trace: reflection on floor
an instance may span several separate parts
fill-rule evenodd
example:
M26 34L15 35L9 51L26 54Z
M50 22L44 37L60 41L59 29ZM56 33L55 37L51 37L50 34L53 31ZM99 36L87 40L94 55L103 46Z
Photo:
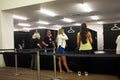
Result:
M36 70L34 70L23 68L18 68L18 73L22 74L18 76L16 76L14 75L15 71L15 68L13 67L3 67L5 68L0 68L0 80L37 80L37 74ZM61 73L57 72L57 78L60 78L60 80L120 80L116 77L118 76L109 75L95 74L90 74L87 76L81 75L83 76L78 76L77 73L74 72L70 73L66 73L68 72ZM51 80L54 76L54 72L49 70L41 70L40 73L40 80Z

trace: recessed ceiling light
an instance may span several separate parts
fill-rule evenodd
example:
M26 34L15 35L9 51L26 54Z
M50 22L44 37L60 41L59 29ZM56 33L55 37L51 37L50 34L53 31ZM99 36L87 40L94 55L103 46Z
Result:
M63 18L62 20L65 22L69 22L69 23L73 22L73 20L69 18Z
M83 3L81 4L80 2L79 6L80 4L80 8L81 6L83 10L87 12L91 12L92 11L90 7L89 7L87 3Z
M24 26L27 27L32 26L30 24L26 23L19 23L16 25L20 26Z
M16 19L23 20L27 20L29 18L25 17L16 15L13 15L13 18Z
M57 15L53 12L46 9L40 9L40 11L41 13L49 16L53 16L53 17Z
M38 21L38 23L46 25L51 24L49 22L43 21Z

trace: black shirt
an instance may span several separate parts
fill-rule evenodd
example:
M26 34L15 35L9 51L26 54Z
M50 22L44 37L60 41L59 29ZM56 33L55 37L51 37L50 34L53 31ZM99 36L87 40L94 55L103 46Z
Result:
M46 36L43 41L47 44L48 44L47 48L53 48L53 44L52 43L54 40L52 36L50 37Z
M39 43L39 39L31 39L31 48L38 48L40 47L36 45Z

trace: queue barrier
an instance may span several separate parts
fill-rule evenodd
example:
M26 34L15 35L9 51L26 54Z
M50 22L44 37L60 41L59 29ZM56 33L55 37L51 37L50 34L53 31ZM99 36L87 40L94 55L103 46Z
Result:
M94 51L94 54L79 54L72 52L74 53L68 54L60 54L57 52L56 52L55 48L47 48L49 49L46 48L44 49L0 49L0 54L9 53L14 53L15 55L15 71L14 76L19 76L20 74L18 71L17 54L21 54L22 53L27 54L31 54L36 53L37 55L37 80L40 80L40 55L44 55L51 56L49 55L53 56L54 68L54 78L53 76L52 80L60 80L60 79L56 77L56 56L62 56L63 55L73 57L120 57L120 55L118 54L105 54L104 52L100 51L101 52L97 51ZM52 52L48 52L45 50L52 50Z

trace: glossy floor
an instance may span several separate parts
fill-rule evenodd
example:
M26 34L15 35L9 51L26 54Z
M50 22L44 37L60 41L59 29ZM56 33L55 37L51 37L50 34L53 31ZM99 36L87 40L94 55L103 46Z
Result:
M15 71L15 68L13 67L3 67L5 68L0 68L0 80L37 80L37 71L35 70L33 70L25 68L18 68L18 73L20 73L20 75L16 76L14 75ZM78 76L77 73L73 72L69 73L65 72L61 73L57 72L57 78L59 78L59 80L119 80L117 76L109 75L107 75L103 74L105 75L99 74L90 74L87 76L83 76L85 75ZM54 72L50 70L41 70L40 73L40 80L52 80L53 77L54 79Z

